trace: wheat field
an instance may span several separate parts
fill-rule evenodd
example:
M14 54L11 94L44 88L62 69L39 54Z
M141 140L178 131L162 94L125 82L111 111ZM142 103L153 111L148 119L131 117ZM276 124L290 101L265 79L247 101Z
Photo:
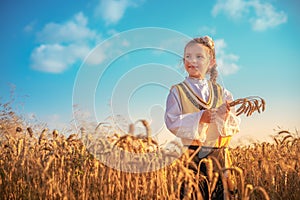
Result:
M300 155L298 151L300 147L300 138L286 131L279 132L272 143L253 144L249 146L230 149L232 155L233 165L230 169L221 168L213 157L202 160L207 165L208 177L196 174L191 169L192 164L189 155L185 153L181 155L174 151L161 149L155 141L151 139L146 121L142 121L146 128L145 135L135 136L129 133L125 134L114 133L110 137L93 139L93 135L88 132L83 133L83 129L66 137L64 133L60 133L56 130L51 131L47 129L40 130L36 127L29 126L11 110L10 104L1 104L0 119L0 199L132 199L179 199L180 189L183 184L187 189L185 199L203 199L198 187L199 181L207 181L211 193L214 189L218 176L222 177L226 199L300 199L300 172L299 167ZM224 176L225 171L231 171L234 176L234 186L237 192L234 196L229 194ZM114 162L118 165L126 166L120 169L105 165L103 158L107 158L109 162ZM124 152L132 152L140 156L124 160ZM122 149L123 153L114 151L115 148ZM147 171L139 171L139 168L150 169Z

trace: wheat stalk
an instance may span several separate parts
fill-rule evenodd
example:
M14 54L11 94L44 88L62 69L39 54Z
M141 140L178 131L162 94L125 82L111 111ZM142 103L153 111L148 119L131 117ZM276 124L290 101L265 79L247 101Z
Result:
M230 107L235 107L233 106L239 105L239 107L236 111L236 115L238 116L242 114L245 114L247 117L250 116L256 111L259 113L265 111L265 104L266 104L264 99L260 97L256 96L251 96L249 97L237 99L229 103Z

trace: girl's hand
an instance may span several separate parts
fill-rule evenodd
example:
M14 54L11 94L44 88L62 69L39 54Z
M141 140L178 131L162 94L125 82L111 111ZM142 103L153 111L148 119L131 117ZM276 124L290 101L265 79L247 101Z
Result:
M202 115L200 119L200 123L213 123L215 121L216 117L216 111L218 110L214 109L207 109L209 110L205 110Z
M221 117L221 118L225 120L227 117L230 111L230 106L228 102L225 103L224 103L219 107L217 109L217 115Z

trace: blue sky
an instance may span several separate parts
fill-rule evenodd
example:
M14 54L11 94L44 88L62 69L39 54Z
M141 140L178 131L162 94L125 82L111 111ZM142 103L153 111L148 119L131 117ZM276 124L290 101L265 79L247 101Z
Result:
M183 50L184 41L176 42L175 37L183 39L205 35L209 35L216 41L217 60L220 73L219 82L234 94L236 98L257 95L263 97L267 103L267 111L262 114L255 114L250 118L242 117L241 131L239 137L263 138L275 133L274 129L283 128L293 132L300 127L300 110L299 77L300 73L299 50L300 19L297 8L299 3L295 0L280 1L276 0L257 0L177 1L137 0L103 1L95 0L87 1L79 0L75 1L1 0L0 5L0 20L1 32L0 41L1 59L0 96L5 100L9 98L11 85L15 86L16 106L18 111L28 118L48 123L51 128L61 129L69 125L73 118L73 105L79 103L83 111L89 101L93 103L93 110L84 111L86 115L103 122L108 116L128 115L132 121L144 118L152 122L154 132L158 132L163 127L162 118L169 86L181 81L186 75L180 63L180 49ZM152 48L145 48L142 43L145 39L148 46L152 45L150 39L154 40ZM105 62L110 63L100 75L100 69ZM93 71L89 65L95 65ZM161 43L162 49L156 43ZM81 87L79 93L76 87ZM87 96L89 91L93 96ZM123 36L127 38L119 41ZM124 50L125 54L119 54ZM175 49L176 53L170 51Z

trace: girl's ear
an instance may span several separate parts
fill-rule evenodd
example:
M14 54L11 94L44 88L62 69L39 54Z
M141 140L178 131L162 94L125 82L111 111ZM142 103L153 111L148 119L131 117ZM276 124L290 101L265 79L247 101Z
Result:
M210 69L216 65L216 59L215 58L211 58L210 60L210 64L209 69Z

